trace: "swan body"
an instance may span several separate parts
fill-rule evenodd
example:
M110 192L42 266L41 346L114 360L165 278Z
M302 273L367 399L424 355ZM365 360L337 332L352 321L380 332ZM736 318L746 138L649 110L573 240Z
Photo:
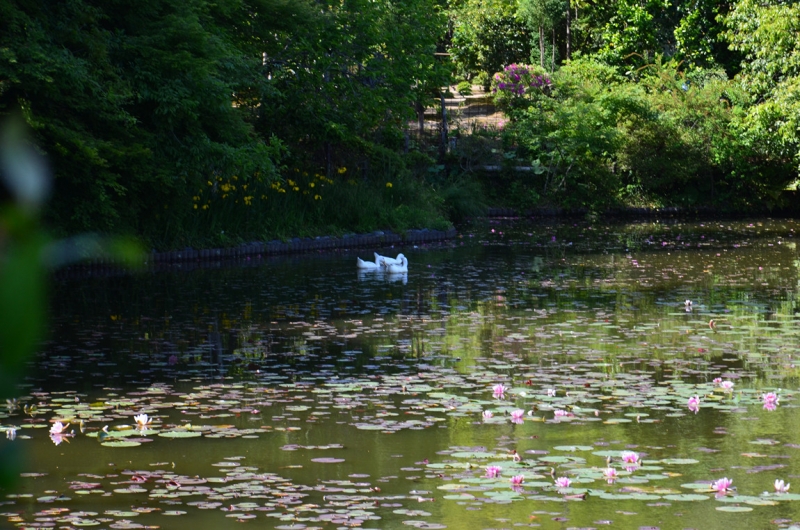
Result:
M360 258L357 258L357 268L361 270L377 270L382 266L377 262L364 261Z
M376 263L380 263L382 266L386 267L390 265L399 264L402 258L404 258L403 254L398 254L397 258L393 258L385 256L381 256L376 253Z
M374 253L375 262L365 261L360 258L357 258L357 268L361 271L373 271L380 270L391 274L404 273L408 272L408 263L407 259L402 253L398 254L396 258L382 256L377 253Z
M408 273L408 262L406 258L401 254L399 254L394 263L384 265L385 271L391 274L404 273Z

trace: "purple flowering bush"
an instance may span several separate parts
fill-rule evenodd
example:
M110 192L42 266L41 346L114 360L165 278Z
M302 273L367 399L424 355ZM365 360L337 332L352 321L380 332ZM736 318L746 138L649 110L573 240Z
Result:
M492 91L494 95L495 104L502 109L507 110L526 106L526 102L539 95L548 94L552 85L552 81L546 72L541 67L518 64L512 64L505 67L502 71L495 74L492 81Z

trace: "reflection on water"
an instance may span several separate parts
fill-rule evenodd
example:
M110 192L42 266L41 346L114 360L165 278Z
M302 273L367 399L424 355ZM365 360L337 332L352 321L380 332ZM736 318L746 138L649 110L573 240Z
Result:
M795 453L800 446L794 397L798 386L798 265L794 221L605 224L497 222L473 227L449 247L402 249L410 262L408 274L356 271L354 255L307 256L227 267L56 282L51 335L20 393L28 409L2 419L4 425L18 425L32 453L30 471L50 475L25 479L21 491L34 497L11 498L30 517L53 505L34 499L63 493L88 472L97 485L80 499L57 504L73 512L131 511L131 504L160 510L138 512L136 521L172 528L208 524L211 529L252 515L273 525L360 524L365 527L445 525L451 528L538 525L549 528L598 525L719 528L743 517L759 528L766 521L800 519L793 496L763 496L776 478L789 480L800 471ZM143 411L158 419L154 434L125 434L108 441L139 441L138 447L100 445L103 425L121 426ZM44 429L55 418L82 420L83 431L55 447ZM732 477L738 494L717 498L702 489L721 477ZM622 450L640 451L644 464L632 471L617 463ZM249 482L253 491L206 489L208 485ZM773 411L761 407L764 393L775 390L780 399ZM560 492L551 487L556 477L571 476L571 491ZM503 400L492 398L492 385L503 382L510 390ZM501 479L484 478L484 467L497 464ZM519 491L506 483L521 473L526 478ZM146 478L132 493L126 476ZM606 483L608 465L620 472L613 484ZM713 381L716 377L735 384L730 393ZM508 420L516 409L526 413L522 423ZM164 511L186 511L165 523ZM187 490L194 475L206 482ZM686 405L697 394L697 414ZM168 481L183 482L173 493ZM298 502L280 503L289 493ZM524 457L515 464L511 450Z

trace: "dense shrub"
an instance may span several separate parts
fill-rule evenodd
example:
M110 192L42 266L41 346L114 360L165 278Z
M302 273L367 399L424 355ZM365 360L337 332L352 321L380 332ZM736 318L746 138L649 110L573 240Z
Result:
M676 63L657 60L639 71L635 79L620 76L615 69L593 60L581 59L570 63L555 73L546 90L528 91L530 72L513 65L496 76L497 88L496 102L506 108L512 123L507 129L506 144L516 158L530 164L531 172L517 174L512 185L516 197L525 196L539 204L552 204L570 207L602 207L618 203L650 205L716 205L722 207L748 208L770 206L778 193L793 178L790 163L748 138L743 120L748 99L739 86L716 70L695 70L687 76Z

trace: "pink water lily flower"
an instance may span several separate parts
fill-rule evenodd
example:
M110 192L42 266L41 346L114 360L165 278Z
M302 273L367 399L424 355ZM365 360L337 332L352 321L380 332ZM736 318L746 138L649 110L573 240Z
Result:
M774 487L776 492L779 493L785 493L789 491L790 485L789 483L784 483L784 481L780 479L776 479L774 483Z
M511 477L510 481L513 486L517 486L521 485L524 481L524 476L522 475L517 475L512 477Z
M731 392L733 391L734 383L731 381L727 381L727 380L719 383L720 388L721 388L726 392Z
M762 400L766 409L768 405L777 406L779 400L779 396L774 392L769 392L762 395Z
M516 424L522 424L523 422L524 414L524 410L518 409L511 412L511 421Z
M66 434L58 433L50 433L50 437L54 444L57 446L66 440L67 436Z
M569 412L565 410L557 409L554 411L554 415L557 417L564 417L569 415Z
M690 397L687 404L689 410L695 413L697 413L699 409L700 399L698 395L697 395Z
M621 458L624 463L629 464L638 464L640 459L640 455L635 452L631 451L623 451L621 454Z
M725 477L713 482L711 485L711 489L720 493L724 493L728 491L731 487L732 483L732 479Z
M556 389L552 388L548 388L546 392L548 397L555 397L556 395Z
M49 432L52 434L61 434L65 433L65 430L68 424L62 424L60 421L56 421L51 427Z
M618 478L618 473L616 469L614 468L609 467L604 470L603 474L609 483L610 484L611 483Z
M500 474L502 470L499 466L495 466L491 465L485 468L485 477L488 478L497 478Z
M722 379L718 377L713 379L713 382L715 385L719 385L722 381Z
M483 419L491 419L494 415L491 411L487 410L485 411L483 411L482 415Z
M498 384L493 387L493 397L497 399L503 399L505 393L507 389L503 384Z
M566 488L570 487L571 482L569 478L567 477L560 477L555 480L555 483L556 487L561 488Z

